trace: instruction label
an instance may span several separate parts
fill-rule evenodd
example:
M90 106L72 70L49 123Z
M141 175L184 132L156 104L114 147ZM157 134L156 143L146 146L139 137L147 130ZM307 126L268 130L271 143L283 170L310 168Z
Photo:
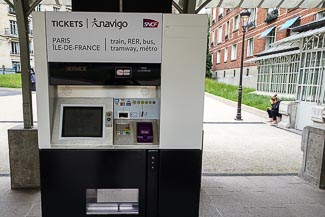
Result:
M161 63L161 49L162 27L162 14L115 13L67 12L46 12L46 31L48 58L48 62L113 62L142 63Z

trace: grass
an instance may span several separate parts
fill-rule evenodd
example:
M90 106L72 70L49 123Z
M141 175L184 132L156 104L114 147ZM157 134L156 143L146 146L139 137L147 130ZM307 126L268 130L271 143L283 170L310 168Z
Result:
M218 96L237 102L238 92L238 86L225 84L223 83L218 83L217 81L210 79L206 79L205 90L205 91L214 95ZM262 110L266 110L266 108L270 107L270 97L268 96L257 95L252 93L256 90L253 88L247 88L243 87L242 103L245 105L253 107ZM284 98L280 100L291 100L289 99L284 99Z
M4 75L0 74L0 87L15 88L21 88L21 75L19 74L6 74Z

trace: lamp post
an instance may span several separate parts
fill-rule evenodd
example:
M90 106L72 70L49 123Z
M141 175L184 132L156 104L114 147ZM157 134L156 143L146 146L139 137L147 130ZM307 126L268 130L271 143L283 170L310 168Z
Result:
M241 57L240 74L238 90L238 97L237 114L235 120L239 121L242 120L241 114L242 100L242 82L243 72L244 54L245 35L247 28L248 20L251 14L251 12L246 9L241 12L240 11L240 16L242 19L242 30L243 34L242 39L242 50Z

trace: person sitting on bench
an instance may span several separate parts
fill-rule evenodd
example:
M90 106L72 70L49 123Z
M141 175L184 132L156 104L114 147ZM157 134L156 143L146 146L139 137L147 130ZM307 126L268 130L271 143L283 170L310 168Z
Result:
M270 98L270 101L272 106L268 108L267 107L267 112L269 116L270 120L268 121L271 122L272 124L276 124L277 122L277 117L281 117L281 114L279 112L280 101L278 100L277 95L278 94L274 95L274 96Z

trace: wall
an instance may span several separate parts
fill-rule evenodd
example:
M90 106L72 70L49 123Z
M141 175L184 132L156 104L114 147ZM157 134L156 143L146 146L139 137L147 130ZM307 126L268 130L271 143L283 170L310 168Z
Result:
M222 19L218 18L218 8L213 8L211 11L210 42L210 47L209 51L213 54L213 58L212 71L218 73L226 71L226 75L227 79L221 79L218 81L233 83L235 79L229 79L229 77L233 77L233 71L235 68L239 78L239 72L241 56L242 38L242 25L240 20L239 29L234 31L234 17L243 10L239 8L230 10L228 14L224 8L224 15ZM301 26L314 20L318 9L290 9L292 10L282 9L279 10L279 16L273 21L268 23L264 22L267 14L267 9L258 8L256 14L255 27L249 28L246 34L246 38L244 52L244 61L252 58L257 54L265 50L265 44L266 40L265 38L259 39L259 36L267 29L273 26L276 26L276 39L277 41L286 37L289 35L289 30L285 30L279 31L282 25L288 20L298 16L301 16ZM253 56L247 57L247 40L253 37L254 43ZM237 52L235 60L231 60L231 52L233 44L237 44ZM222 43L217 44L218 35L217 31L220 26L222 26ZM230 31L229 38L225 40L226 30L226 25L227 21L230 21ZM252 77L244 85L256 86L257 84L251 85L252 82L256 82L257 79ZM217 50L221 50L220 63L216 63ZM225 48L228 47L228 60L224 63ZM244 67L256 67L256 63L244 63ZM212 38L212 31L215 31L214 46L211 46ZM216 17L215 22L213 22L214 17ZM258 74L255 72L254 76ZM246 70L244 69L244 75Z

